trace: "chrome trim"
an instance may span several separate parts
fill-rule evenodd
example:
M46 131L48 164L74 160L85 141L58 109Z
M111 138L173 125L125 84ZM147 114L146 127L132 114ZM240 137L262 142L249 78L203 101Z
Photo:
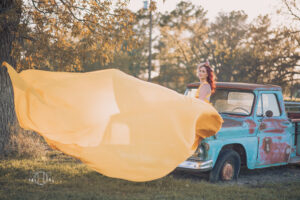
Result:
M212 169L213 165L213 161L212 160L204 161L192 161L189 160L185 161L180 164L179 164L177 168L182 169L201 170L199 171L204 170L208 170Z

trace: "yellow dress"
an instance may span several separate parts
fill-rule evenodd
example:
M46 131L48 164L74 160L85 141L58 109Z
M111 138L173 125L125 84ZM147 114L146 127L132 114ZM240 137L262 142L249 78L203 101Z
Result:
M204 82L202 83L201 83L196 92L195 97L196 98L198 99L199 97L200 89L206 84L210 84L208 82ZM210 103L209 99L210 101L211 92L207 94L204 99L205 102Z
M199 142L199 138L204 138L214 135L221 127L222 119L214 108L199 100L179 94L174 91L158 85L140 80L115 69L110 69L84 73L58 72L52 72L37 70L25 70L18 74L8 63L2 63L7 69L13 84L15 109L19 125L25 129L33 130L42 135L50 146L78 159L96 171L107 176L134 181L149 181L165 176L173 170L182 162L192 155Z

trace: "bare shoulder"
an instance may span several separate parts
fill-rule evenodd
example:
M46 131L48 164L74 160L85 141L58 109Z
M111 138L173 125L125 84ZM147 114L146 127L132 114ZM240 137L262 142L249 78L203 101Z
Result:
M211 87L209 83L204 83L202 87L204 88L202 89L211 90Z

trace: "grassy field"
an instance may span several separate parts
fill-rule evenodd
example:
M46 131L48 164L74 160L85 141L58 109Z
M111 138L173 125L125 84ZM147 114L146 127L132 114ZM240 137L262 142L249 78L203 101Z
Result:
M225 183L211 184L202 178L186 178L183 176L179 176L173 173L165 177L155 181L139 183L106 177L88 168L80 162L58 152L57 156L48 156L38 159L8 159L0 161L0 199L53 199L57 200L74 199L173 199L198 199L202 200L219 199L256 199L254 200L265 199L271 200L280 199L300 199L300 181L278 184L270 183L266 183L259 185L249 185L233 183ZM32 179L42 172L54 181L42 182L39 178L34 181Z

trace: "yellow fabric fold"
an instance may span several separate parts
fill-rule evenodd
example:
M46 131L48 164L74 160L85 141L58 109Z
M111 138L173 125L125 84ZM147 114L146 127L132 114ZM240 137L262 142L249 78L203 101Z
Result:
M18 121L22 128L32 130L42 135L50 146L80 160L96 171L107 176L134 181L148 181L163 177L172 171L182 162L192 155L201 139L215 134L221 127L222 119L216 110L209 104L195 98L185 96L159 85L143 81L115 69L111 69L82 73L60 72L53 72L37 70L25 70L18 74L8 63L2 63L8 70L13 85L15 108Z

